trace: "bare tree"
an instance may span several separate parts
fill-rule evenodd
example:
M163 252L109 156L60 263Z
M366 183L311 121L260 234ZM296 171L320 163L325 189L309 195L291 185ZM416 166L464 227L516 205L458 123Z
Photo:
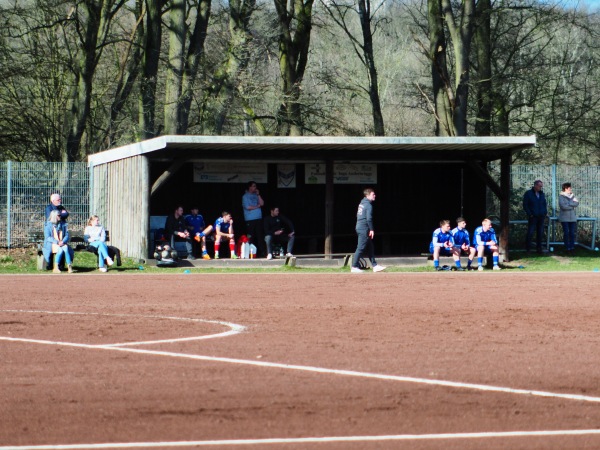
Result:
M374 20L378 9L382 8L386 2L380 2L373 11L371 0L356 0L350 4L339 0L327 1L321 0L322 5L342 31L349 39L361 63L366 69L368 81L367 92L371 103L374 135L379 136L385 136L384 122L380 100L378 75L375 60L373 41L373 36L377 29L378 21ZM360 23L361 37L357 38L352 30L351 22L355 14ZM349 12L352 16L348 17Z
M312 9L314 0L290 0L289 4L284 0L274 0L275 7L278 19L279 33L279 63L282 87L281 88L283 97L281 106L278 113L278 120L277 135L301 136L303 132L303 123L300 103L301 87L308 60L308 55L312 25Z

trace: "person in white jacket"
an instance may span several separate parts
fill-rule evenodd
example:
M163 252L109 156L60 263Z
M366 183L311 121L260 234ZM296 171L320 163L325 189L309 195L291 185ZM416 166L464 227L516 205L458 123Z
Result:
M562 183L561 192L559 196L559 216L558 218L562 225L564 237L564 243L567 253L573 253L575 248L575 240L577 224L577 217L575 209L579 206L579 200L577 199L572 191L571 183Z
M108 254L108 248L106 244L106 230L99 224L99 216L93 215L88 219L88 224L84 231L84 239L88 244L88 245L97 248L99 271L106 272L107 270L105 263L109 266L113 265L113 261Z

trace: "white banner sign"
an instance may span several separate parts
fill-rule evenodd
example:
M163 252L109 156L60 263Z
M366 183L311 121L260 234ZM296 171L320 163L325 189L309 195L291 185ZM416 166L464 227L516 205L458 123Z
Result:
M193 181L201 183L247 183L251 181L262 184L267 183L267 163L229 162L207 162L205 163L194 163Z
M296 188L296 164L277 164L277 188Z
M377 164L372 164L350 163L345 164L339 163L334 163L334 184L377 184ZM305 164L305 184L325 184L325 164Z

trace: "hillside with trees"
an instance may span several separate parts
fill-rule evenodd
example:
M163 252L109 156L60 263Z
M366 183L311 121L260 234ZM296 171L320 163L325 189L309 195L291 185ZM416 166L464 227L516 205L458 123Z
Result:
M224 3L208 0L1 0L0 9L0 159L20 161L83 161L88 154L165 134L276 136L482 136L537 135L539 148L516 156L519 163L600 164L600 13L594 11L529 0L466 0L384 1L358 0L232 0Z

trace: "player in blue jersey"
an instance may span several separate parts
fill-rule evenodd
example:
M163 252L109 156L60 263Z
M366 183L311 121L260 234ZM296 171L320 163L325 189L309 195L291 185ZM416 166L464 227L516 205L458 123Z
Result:
M437 272L443 269L439 265L439 259L440 255L445 256L453 256L456 264L457 259L459 261L458 251L454 249L454 241L451 232L450 220L442 220L440 223L440 227L433 232L432 240L429 247L429 251L433 254L434 267ZM459 267L460 261L457 266L457 269Z
M484 271L482 263L484 254L489 255L491 254L493 258L493 270L501 270L499 264L499 254L498 241L490 219L487 218L482 221L482 226L476 228L474 235L474 239L478 255L478 271Z
M466 220L462 217L456 219L457 225L458 226L451 231L454 241L455 250L459 253L459 258L457 264L457 269L460 270L461 266L460 259L460 255L463 251L468 257L467 270L476 270L472 267L472 263L476 254L476 250L475 246L471 244L469 232L466 229Z
M215 235L215 259L219 259L219 253L220 243L223 241L228 241L232 259L236 259L238 258L235 252L235 242L233 226L233 220L231 214L226 211L223 211L222 216L216 220L214 225Z
M213 229L213 225L206 226L202 215L200 215L198 207L195 206L191 208L191 214L185 217L185 223L187 228L194 237L194 242L192 242L195 251L197 248L197 243L201 243L202 255L202 259L210 259L206 249L206 236L210 235Z

